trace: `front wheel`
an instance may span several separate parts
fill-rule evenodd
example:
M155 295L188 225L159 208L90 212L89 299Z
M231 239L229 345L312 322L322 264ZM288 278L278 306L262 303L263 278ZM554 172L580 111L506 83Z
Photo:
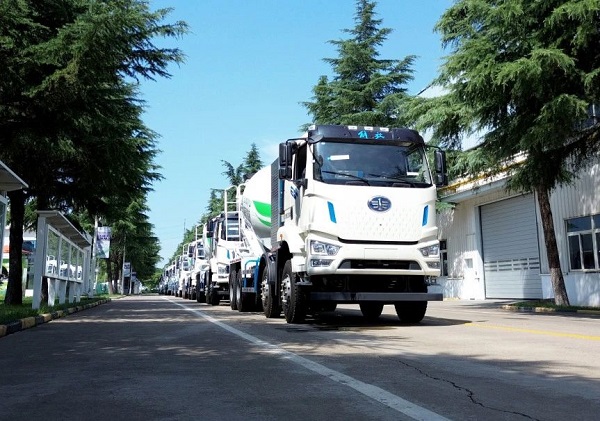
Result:
M220 298L217 289L211 286L209 292L208 298L210 302L208 303L213 306L218 306L220 303Z
M211 291L212 275L213 274L209 273L206 278L205 281L205 300L206 304L211 304Z
M377 320L380 316L382 312L383 308L383 304L376 302L366 302L359 304L361 311L365 319L369 321L373 321Z
M394 304L398 318L405 323L415 324L421 322L425 315L427 307L427 301L408 301L404 302L398 302Z
M245 312L252 311L254 294L249 293L247 292L243 292L243 288L244 280L241 271L237 273L236 287L237 291L236 289L237 308L239 312Z
M230 302L230 306L232 310L238 310L238 305L237 294L238 290L237 285L237 271L231 271L230 273L229 280Z
M296 277L292 270L291 260L287 260L283 268L282 274L281 285L282 309L287 322L290 323L301 323L306 317L307 306L304 294L300 287L296 281Z

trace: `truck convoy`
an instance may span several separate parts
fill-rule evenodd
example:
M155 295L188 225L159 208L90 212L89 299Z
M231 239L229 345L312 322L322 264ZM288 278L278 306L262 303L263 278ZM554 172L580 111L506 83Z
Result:
M400 128L319 125L310 127L306 134L280 144L278 159L248 180L238 201L238 212L221 215L221 227L213 232L216 237L224 236L225 219L236 228L235 244L228 244L227 254L233 259L217 259L217 268L211 264L211 276L219 275L211 284L221 288L227 276L232 308L241 311L262 309L266 317L278 317L282 311L288 323L301 323L308 313L334 309L340 303L358 303L365 318L374 319L379 317L385 304L393 304L401 322L419 323L425 315L428 301L442 300L442 293L428 293L428 282L440 274L440 263L435 210L436 186L447 185L445 153L437 148L432 149L433 169L429 166L428 147L416 131Z

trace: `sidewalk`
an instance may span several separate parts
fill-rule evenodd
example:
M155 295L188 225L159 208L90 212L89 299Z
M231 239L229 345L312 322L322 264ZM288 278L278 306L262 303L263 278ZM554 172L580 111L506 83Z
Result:
M444 303L448 305L453 305L465 307L488 308L499 309L516 312L539 313L559 313L583 315L596 315L600 316L600 309L587 309L565 308L533 307L517 305L527 300L488 299L484 300L471 300L449 299L444 299Z
M10 334L34 327L68 315L112 301L108 298L96 302L73 307L71 307L65 310L58 310L54 312L42 314L34 317L33 316L18 320L9 324L0 324L0 338Z

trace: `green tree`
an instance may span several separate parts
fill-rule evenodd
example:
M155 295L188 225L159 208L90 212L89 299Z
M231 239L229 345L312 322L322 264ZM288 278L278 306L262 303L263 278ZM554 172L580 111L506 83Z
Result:
M509 189L535 193L539 206L556 305L569 304L559 258L549 198L552 191L558 186L572 181L578 171L597 156L599 141L599 125L587 126L583 124L588 116L588 107L600 100L600 2L596 0L549 0L545 1L515 0L460 0L445 12L435 28L441 33L443 45L451 48L436 83L447 89L447 94L431 100L417 100L412 110L420 125L434 128L435 136L446 146L456 148L465 134L480 131L484 132L480 147L461 159L462 171L473 174L477 171L498 172L519 153L525 153L527 158L524 164L510 168Z
M245 180L251 176L261 168L262 168L262 163L258 149L255 143L252 143L250 150L247 153L242 163L235 168L229 161L222 160L222 164L226 169L222 174L227 177L230 186L237 186L245 182ZM234 202L236 197L236 191L235 187L232 187L227 191L228 195L228 202ZM221 200L221 210L224 209L223 200Z
M332 66L334 75L331 81L325 76L320 77L318 83L313 89L313 101L303 103L316 124L354 124L380 126L394 126L405 125L405 121L398 113L398 104L406 99L406 83L411 80L413 71L411 67L416 57L411 55L401 59L380 59L378 50L391 32L391 28L379 28L383 20L374 18L376 2L367 0L356 0L355 28L342 30L350 36L350 39L328 41L337 48L338 57L323 59Z
M183 61L180 50L154 47L152 39L158 36L177 36L186 32L186 23L166 24L162 22L170 10L149 11L147 2L139 0L116 0L108 2L69 0L58 2L42 2L23 0L7 0L0 3L0 59L4 67L0 85L0 158L30 185L27 190L10 193L11 219L11 267L18 269L11 272L5 303L21 304L20 268L22 233L26 203L35 202L38 208L54 207L69 213L86 209L91 216L108 213L112 195L132 200L149 188L151 182L159 177L152 160L157 152L154 142L155 134L144 126L140 118L144 104L137 98L136 79L144 78L168 77L167 65Z
M246 179L250 177L264 166L263 165L260 155L259 151L255 143L252 143L250 149L247 153L243 163L243 178Z
M222 161L225 168L223 174L228 178L229 185L236 186L243 183L249 177L250 177L264 166L260 157L260 153L255 143L252 143L250 149L246 154L241 164L235 167L228 161ZM223 190L219 189L211 189L208 203L205 212L199 221L199 225L203 225L209 219L223 212L224 208ZM228 200L231 201L235 192L233 188L228 191Z

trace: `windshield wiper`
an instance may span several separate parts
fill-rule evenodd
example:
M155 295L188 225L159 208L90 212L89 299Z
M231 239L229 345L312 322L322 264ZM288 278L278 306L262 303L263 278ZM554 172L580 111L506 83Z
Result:
M369 181L367 179L357 176L353 174L346 173L333 171L321 170L321 174L322 173L337 175L343 176L355 179L365 183L365 184L370 185Z
M411 187L416 187L417 185L422 186L420 185L425 185L428 184L423 182L417 181L413 181L405 179L406 178L388 176L380 174L368 173L367 174L367 175L383 179L390 180L396 183L401 184L409 185Z

